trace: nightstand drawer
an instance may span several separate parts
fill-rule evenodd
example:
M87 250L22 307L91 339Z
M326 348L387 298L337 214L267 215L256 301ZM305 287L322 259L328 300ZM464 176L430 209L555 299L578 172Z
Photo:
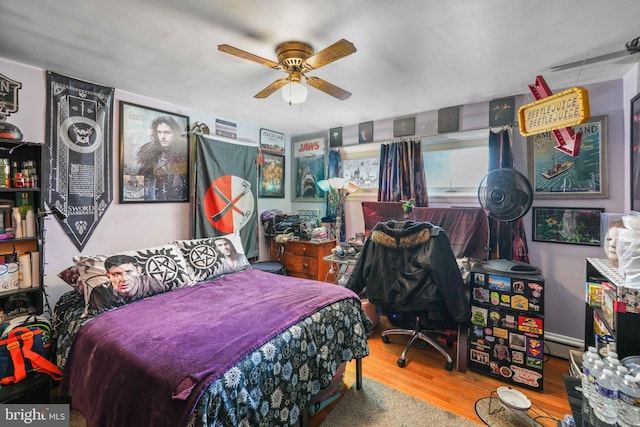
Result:
M317 276L318 266L318 260L314 258L304 255L287 254L285 261L285 268L288 273L300 273L308 275Z
M315 257L317 256L317 248L313 247L314 246L309 246L309 244L297 242L289 242L289 247L286 251L294 255L301 255Z

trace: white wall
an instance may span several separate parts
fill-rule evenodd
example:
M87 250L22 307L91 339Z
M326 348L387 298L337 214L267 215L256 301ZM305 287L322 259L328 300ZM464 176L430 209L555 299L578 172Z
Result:
M540 267L546 282L546 331L582 340L584 331L584 283L585 257L604 257L602 249L597 247L536 242L531 241L531 212L525 216L531 263ZM606 212L626 212L629 208L629 101L637 93L640 86L639 70L637 66L625 79L585 86L589 92L591 115L608 115L608 158L609 198L602 199L534 200L534 206L603 207ZM119 182L114 182L114 200L82 253L88 254L109 252L165 244L168 240L188 237L189 207L187 203L137 204L118 204ZM10 116L8 121L17 125L29 141L44 141L45 93L45 71L0 59L0 73L22 83L19 112ZM53 218L46 222L45 262L45 282L49 288L50 301L53 305L62 293L69 289L55 274L70 265L78 251ZM190 116L191 123L202 120L212 128L216 117L233 121L233 118L195 111L115 89L113 175L118 177L118 101L123 100ZM286 211L309 208L319 209L324 215L324 203L291 203L291 155L287 155L285 199L259 199L258 213L268 209L276 208ZM488 127L488 101L461 107L461 130L470 130ZM347 237L363 229L361 206L357 197L346 203L347 225ZM437 111L416 112L416 135L437 134ZM516 168L527 176L526 141L515 128L513 146ZM392 139L392 118L374 122L374 140L383 141ZM258 142L260 125L238 123L238 138ZM357 124L343 127L343 145L357 144ZM516 96L517 106L533 101L529 93ZM268 251L261 236L261 259L268 259ZM551 88L556 93L565 88ZM290 136L287 136L287 151L289 147ZM371 200L375 200L375 195L369 195Z
M216 118L233 121L233 118L196 111L116 89L114 97L113 154L113 201L82 252L88 255L163 245L171 240L189 238L189 203L119 204L119 101L125 101L189 116L191 124L197 121L205 122L213 132ZM46 71L0 58L0 73L23 84L19 92L19 110L5 120L20 127L26 141L41 142L45 141ZM52 307L63 293L72 289L57 277L58 273L72 264L72 257L81 254L54 218L50 215L45 221L44 275L50 303ZM258 143L261 125L237 123L237 138ZM290 208L290 198L280 199L258 199L258 212L268 209L277 208L287 212ZM269 259L269 253L261 235L260 259Z
M605 257L602 247L538 242L532 241L531 210L524 218L531 264L540 267L545 280L545 331L580 340L584 339L584 303L585 257ZM534 199L533 206L546 207L598 207L612 213L627 212L629 208L628 161L629 100L637 91L637 70L625 82L618 80L582 86L589 91L591 116L608 115L608 165L609 197L605 199ZM347 237L354 236L356 232L365 229L361 206L361 200L376 200L376 194L359 195L355 193L347 199L345 205ZM460 131L488 128L489 106L487 101L475 104L462 106ZM515 168L528 177L527 140L514 127L512 146ZM437 134L437 111L416 113L416 135L427 136ZM374 122L374 141L392 141L392 119ZM343 128L343 145L357 144L357 124ZM531 94L516 95L516 108L534 100ZM567 88L551 88L555 94ZM429 203L433 207L447 207L439 203ZM471 204L480 206L475 199Z

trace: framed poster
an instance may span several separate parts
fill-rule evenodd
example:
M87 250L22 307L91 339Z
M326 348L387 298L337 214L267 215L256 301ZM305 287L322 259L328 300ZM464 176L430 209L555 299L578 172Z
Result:
M373 142L373 120L368 122L360 123L358 129L358 142L360 143Z
M630 209L633 211L640 211L640 92L631 101L631 119L630 123L631 129L630 135L631 147L631 153L630 157L631 161L631 202Z
M188 137L189 117L152 108L120 101L120 203L153 202L189 202L189 141Z
M342 127L339 127L335 128L331 128L329 133L330 137L330 147L338 147L342 146Z
M294 182L293 189L293 201L315 201L320 202L324 201L324 194L317 186L318 181L325 179L326 163L327 152L326 151L326 139L324 136L292 142L292 146L294 158L293 167Z
M533 241L560 243L577 244L595 246L601 246L601 218L604 208L574 208L552 207L533 207Z
M510 97L504 98L489 101L489 126L491 127L511 125L515 123L515 97Z
M438 110L438 133L455 132L459 130L459 125L460 117L459 119L460 107L458 106L443 108Z
M260 129L260 147L263 152L268 152L281 155L285 155L285 134L277 132L266 129Z
M344 180L358 182L360 191L373 191L377 190L378 186L379 166L380 162L379 158L363 158L361 159L346 159L342 161L343 176Z
M259 177L259 197L284 198L285 174L285 156L282 156L268 153L264 153L264 164L260 166Z
M554 148L558 144L552 132L546 132L535 135L529 136L527 140L528 162L528 175L536 199L597 198L608 198L608 177L607 116L597 116L591 118L585 123L572 127L574 133L582 132L579 155L571 156Z
M393 137L397 137L410 136L415 135L415 117L408 117L410 118L397 119L393 121Z

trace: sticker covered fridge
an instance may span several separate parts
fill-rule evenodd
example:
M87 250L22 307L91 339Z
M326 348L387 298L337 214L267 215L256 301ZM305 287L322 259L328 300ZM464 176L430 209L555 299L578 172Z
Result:
M539 268L525 263L507 260L491 260L478 263L472 269L469 277L470 283L471 327L469 337L469 368L473 370L507 382L542 392L543 386L544 333L544 281Z

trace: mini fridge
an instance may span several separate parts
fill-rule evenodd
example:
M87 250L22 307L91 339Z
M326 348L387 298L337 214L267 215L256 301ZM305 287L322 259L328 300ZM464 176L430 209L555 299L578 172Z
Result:
M525 263L507 260L491 260L478 263L470 272L471 327L469 339L469 369L476 371L507 382L542 392L543 386L544 331L544 281L539 268Z

